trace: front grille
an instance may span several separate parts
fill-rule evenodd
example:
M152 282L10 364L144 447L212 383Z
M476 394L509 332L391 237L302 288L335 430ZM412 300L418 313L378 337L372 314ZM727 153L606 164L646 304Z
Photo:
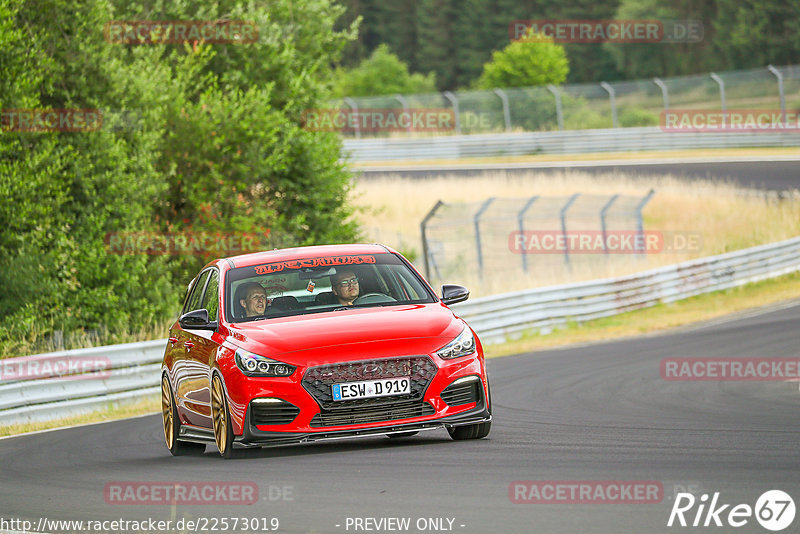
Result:
M308 368L301 382L306 391L315 399L322 409L323 414L328 411L335 412L343 411L352 412L355 408L368 407L382 407L397 405L407 401L413 401L419 405L429 384L436 373L437 368L429 356L412 356L324 365ZM409 377L411 382L409 394L373 398L342 401L333 401L331 384L350 382L401 377Z
M441 394L442 400L449 406L458 406L478 402L480 398L479 388L480 384L480 379L466 381L459 383L452 384L443 390Z
M345 411L324 411L316 415L310 423L310 427L324 427L390 421L429 415L433 415L436 411L429 403L414 400L390 404L382 406L369 406L353 407Z
M299 408L288 402L280 399L266 399L262 400L254 399L250 404L250 416L251 424L256 425L281 425L291 423L297 416L300 412Z

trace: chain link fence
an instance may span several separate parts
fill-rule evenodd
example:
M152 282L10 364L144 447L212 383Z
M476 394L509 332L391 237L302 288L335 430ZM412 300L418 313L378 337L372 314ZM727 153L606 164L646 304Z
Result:
M645 254L663 251L665 238L662 233L648 232L644 229L642 211L655 192L651 191L642 197L615 194L605 195L578 194L559 196L532 196L528 198L491 198L478 202L454 203L437 202L421 223L423 255L422 262L426 277L434 286L458 280L466 280L482 286L520 278L551 278L555 272L567 270L576 274L613 271L615 266L626 269L635 261L646 267Z
M685 76L609 83L498 89L487 91L467 91L351 98L330 102L333 107L353 114L394 110L398 113L420 110L446 110L454 119L435 131L409 124L407 128L383 128L357 127L341 132L347 138L382 137L414 137L505 132L528 132L658 126L665 111L678 109L707 110L767 109L781 111L784 115L800 110L800 65L776 67L770 65L764 68Z

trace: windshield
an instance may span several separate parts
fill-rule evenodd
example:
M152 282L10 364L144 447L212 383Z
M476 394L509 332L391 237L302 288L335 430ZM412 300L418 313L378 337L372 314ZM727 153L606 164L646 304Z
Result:
M294 315L318 313L355 307L386 306L436 302L434 297L416 274L395 253L338 256L289 260L233 269L226 273L226 313L232 322L242 322Z

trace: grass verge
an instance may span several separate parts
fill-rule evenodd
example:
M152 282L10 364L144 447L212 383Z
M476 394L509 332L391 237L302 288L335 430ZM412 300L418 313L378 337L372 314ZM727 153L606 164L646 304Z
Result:
M710 320L730 314L800 298L800 271L784 276L718 292L710 293L667 304L660 304L647 309L637 310L601 319L580 323L572 323L544 335L532 333L524 336L520 339L502 344L490 345L485 348L486 356L490 358L522 353L567 345L587 343L646 334Z
M50 421L19 424L0 426L0 437L20 434L44 430L113 420L159 412L160 408L160 395L156 394L137 402L117 407L113 407L81 415Z

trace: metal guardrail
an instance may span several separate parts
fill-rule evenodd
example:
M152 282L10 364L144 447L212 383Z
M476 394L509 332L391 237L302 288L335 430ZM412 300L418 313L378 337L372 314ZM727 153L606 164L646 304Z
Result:
M452 159L475 157L513 156L543 154L566 154L590 152L615 152L709 148L770 147L800 147L800 136L795 132L786 131L730 132L667 132L658 127L638 127L609 129L463 135L422 138L343 139L343 151L351 162L387 161L392 160Z
M800 270L800 237L784 241L655 269L629 276L535 289L481 298L452 306L454 310L471 324L486 345L521 336L526 331L547 330L570 321L585 321L733 287ZM133 401L159 393L160 363L168 340L153 341L57 352L0 361L0 424L7 424L61 418L124 402ZM52 372L41 372L47 362L77 360L91 362L82 373L63 375L53 366ZM12 378L20 375L16 370L37 368L36 378Z
M167 340L159 340L74 350L61 351L18 358L0 360L0 424L11 424L63 418L137 400L159 393L160 368ZM79 372L72 372L64 368L68 362L79 363Z
M687 298L701 294L730 288L800 270L800 237L785 241L663 267L628 276L541 288L480 298L473 301L453 305L453 310L470 323L486 344L497 343L520 337L524 332L547 331L558 325L573 321L581 322Z

